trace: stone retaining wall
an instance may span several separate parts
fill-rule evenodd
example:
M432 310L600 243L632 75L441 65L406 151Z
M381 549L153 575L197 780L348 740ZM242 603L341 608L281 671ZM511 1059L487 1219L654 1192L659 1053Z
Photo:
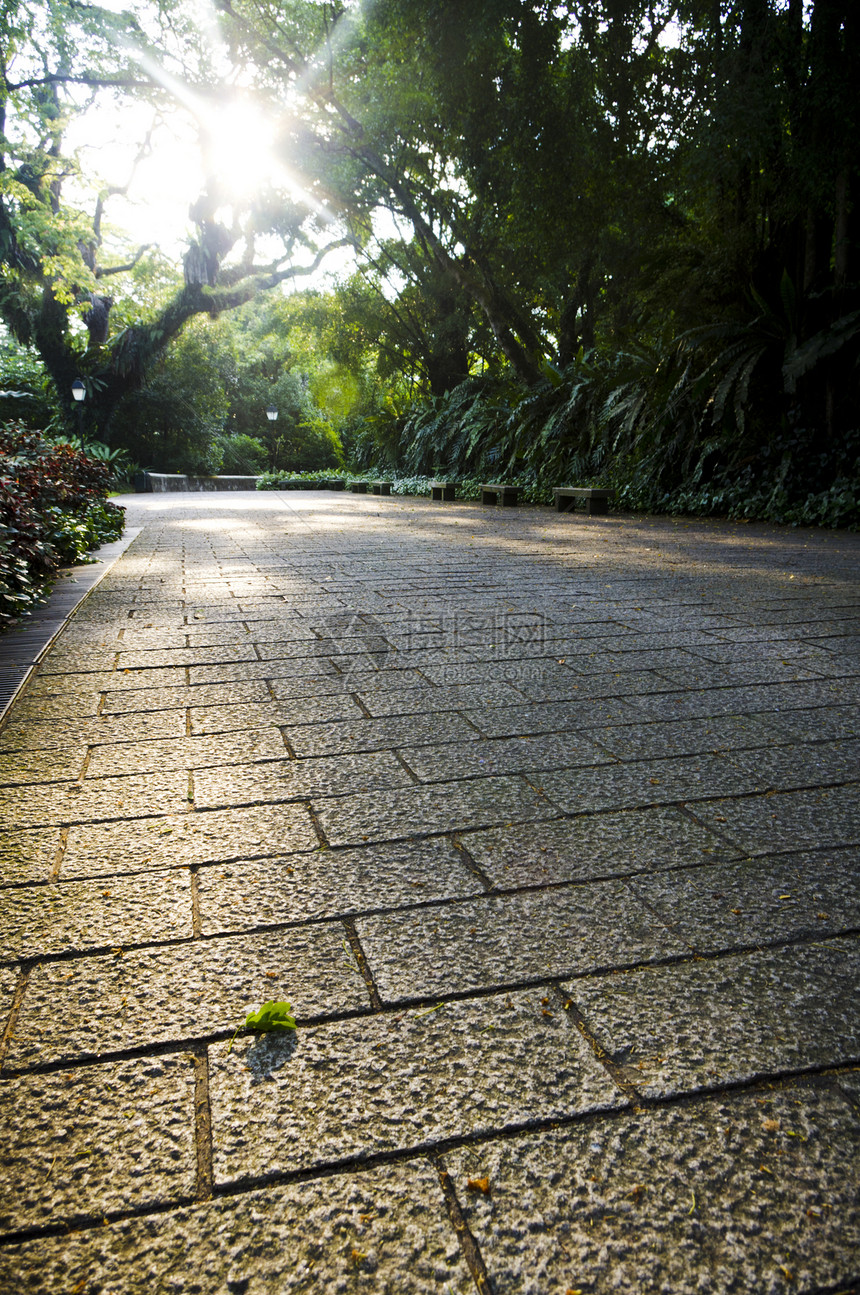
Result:
M191 476L183 474L169 474L145 472L136 477L135 484L139 492L178 492L189 491L194 492L234 490L255 490L258 478L254 476Z

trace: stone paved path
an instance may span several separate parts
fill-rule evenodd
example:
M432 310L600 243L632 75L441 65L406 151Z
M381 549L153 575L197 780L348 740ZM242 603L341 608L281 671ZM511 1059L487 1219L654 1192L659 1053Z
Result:
M603 1293L842 1292L858 1288L860 1129L860 868L860 536L455 505L313 493L132 497L128 523L144 529L64 630L0 732L3 1034L0 1291L73 1295L179 1292ZM298 1034L232 1037L249 1009L270 998L294 1004Z

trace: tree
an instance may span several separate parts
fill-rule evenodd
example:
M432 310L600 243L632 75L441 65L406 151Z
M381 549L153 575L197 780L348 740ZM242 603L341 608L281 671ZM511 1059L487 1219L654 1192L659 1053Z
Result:
M49 0L41 7L8 0L0 19L0 317L19 342L35 348L50 375L67 422L75 427L70 384L79 375L86 383L87 397L82 410L88 432L107 440L112 415L123 397L141 386L152 365L192 317L204 314L214 317L283 282L310 273L337 241L314 213L311 201L299 203L268 193L257 194L243 209L226 210L222 178L213 169L191 213L197 233L183 259L183 280L156 311L111 335L110 316L133 268L149 250L142 246L113 262L105 256L104 220L108 202L131 183L88 194L83 167L64 148L66 127L77 112L135 96L152 105L154 116L189 106L197 115L203 146L206 142L206 107L218 93L228 98L233 91L220 82L181 5L153 2L139 18L68 0ZM260 230L277 237L281 249L263 264L254 255ZM320 246L312 241L315 232L328 240ZM137 158L150 146L144 138ZM304 249L304 265L294 258Z

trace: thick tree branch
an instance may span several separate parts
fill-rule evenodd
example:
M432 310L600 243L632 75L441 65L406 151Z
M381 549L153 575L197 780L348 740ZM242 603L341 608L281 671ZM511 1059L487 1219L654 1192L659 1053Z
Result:
M129 271L136 266L144 254L155 245L150 243L150 244L141 245L132 260L118 266L104 267L98 267L95 271L96 278L99 279L123 272Z

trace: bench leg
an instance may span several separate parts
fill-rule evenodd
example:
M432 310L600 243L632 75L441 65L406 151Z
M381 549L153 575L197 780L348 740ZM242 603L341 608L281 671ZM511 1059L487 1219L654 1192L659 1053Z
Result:
M587 511L589 515L608 515L608 500L604 498L592 498L587 501Z
M496 492L490 491L481 491L481 501L482 505L495 505L497 502L497 496Z
M507 507L517 507L517 495L509 495L503 492L501 500L502 506Z
M556 510L559 512L575 512L575 499L571 497L556 497Z

